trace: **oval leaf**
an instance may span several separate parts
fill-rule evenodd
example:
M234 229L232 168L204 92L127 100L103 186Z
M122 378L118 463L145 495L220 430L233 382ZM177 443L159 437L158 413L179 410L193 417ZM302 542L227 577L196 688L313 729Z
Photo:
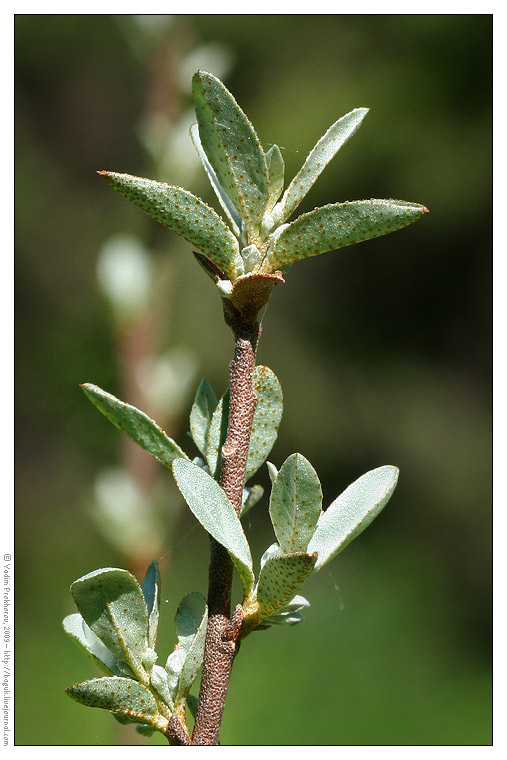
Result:
M245 223L250 243L255 241L262 216L268 203L269 189L267 168L263 150L254 128L233 97L220 80L205 71L198 71L194 76L192 82L196 113L201 143L221 186L225 191Z
M356 108L334 123L317 143L307 157L302 167L289 185L280 203L281 211L281 220L285 221L289 218L299 205L322 172L338 151L352 136L360 126L369 109L365 108Z
M320 517L314 534L308 545L308 552L317 552L319 556L314 570L318 570L340 552L370 524L388 502L397 484L399 469L393 466L382 466L366 473L347 488L329 507Z
M84 619L93 632L118 659L127 663L140 680L146 680L147 676L141 661L148 646L148 617L146 603L140 587L133 575L125 570L114 568L106 568L94 571L75 581L71 586L71 593L78 609Z
M156 700L148 689L141 684L131 679L113 676L88 680L80 683L75 684L66 688L66 693L75 700L87 706L103 708L128 718L132 721L139 721L149 723L155 722L157 717L159 718Z
M87 383L80 386L89 399L116 427L122 431L165 466L169 468L173 458L187 458L181 448L151 419L145 413L130 405L92 384Z
M284 553L305 552L314 531L321 512L322 498L322 491L320 482L316 472L308 460L300 454L296 453L287 458L279 471L272 489L269 508L270 515L278 543Z
M177 234L195 247L219 268L231 280L241 273L241 269L237 271L236 266L240 263L238 241L218 214L202 200L186 190L165 183L116 172L102 171L98 173L115 189L157 221Z
M249 480L259 469L266 460L276 440L283 411L283 396L280 383L274 372L267 366L259 365L254 368L254 385L257 396L257 405L254 415L248 453L245 477L245 482Z
M368 200L330 204L316 209L300 216L286 227L277 238L266 262L261 268L265 271L275 271L292 262L371 239L404 227L420 219L427 211L426 207L418 204L395 200L384 200L372 199Z
M190 430L192 438L198 449L204 456L206 455L208 434L213 413L217 406L217 400L214 392L206 378L202 379L196 394L190 415Z
M219 543L225 547L237 569L241 579L245 595L247 596L253 585L254 580L251 555L249 546L239 519L231 503L223 490L215 480L203 470L191 462L181 459L175 459L172 465L175 481L191 511L211 536Z
M311 555L307 553L294 553L296 554L274 556L267 559L262 568L259 578L257 589L257 599L259 607L259 621L263 619L284 607L291 601L302 584L313 571L317 556L316 554Z

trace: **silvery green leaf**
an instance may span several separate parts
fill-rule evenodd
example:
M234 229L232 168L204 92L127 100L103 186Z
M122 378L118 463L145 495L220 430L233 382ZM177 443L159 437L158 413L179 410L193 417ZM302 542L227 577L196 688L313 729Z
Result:
M268 212L272 210L279 198L283 190L284 182L284 173L285 167L283 158L279 146L275 144L266 152L265 157L268 170L269 190L269 197L267 209Z
M92 384L86 383L81 386L88 399L103 413L106 418L165 466L169 468L173 459L182 457L186 459L186 455L182 450L158 425L143 412L133 406L121 401L112 395Z
M275 465L268 461L266 462L268 470L268 471L272 486L274 486L275 483L278 475L278 470Z
M240 263L238 241L217 213L203 201L188 191L165 183L120 173L104 171L99 173L115 189L157 221L177 234L191 244L223 272L229 279L233 279L242 272L235 267Z
M130 720L156 724L163 720L159 715L155 699L149 690L141 684L131 679L113 676L93 679L72 685L66 688L66 693L75 700L87 706L103 708L126 717Z
M240 516L242 517L254 506L255 506L262 497L264 492L264 488L260 485L255 485L251 487L243 489L242 508L241 506Z
M285 625L292 626L304 621L304 615L300 612L276 612L264 619L258 628L262 630L262 629L270 627L272 625Z
M63 627L65 631L96 664L104 672L109 675L122 675L118 667L118 659L103 643L93 632L86 623L80 613L74 613L66 617L63 621Z
M370 524L388 502L397 484L399 469L393 466L382 466L366 473L349 486L329 507L320 517L314 534L308 545L308 552L318 552L318 557L314 570L318 570L340 552Z
M314 532L317 521L321 513L322 497L322 491L320 482L316 472L308 460L302 454L297 453L288 457L280 469L271 493L269 510L276 537L283 552L287 554L306 551L309 542Z
M176 459L173 463L173 473L176 483L189 507L197 519L216 541L225 547L237 569L243 586L245 597L249 594L254 582L250 549L238 517L233 506L222 489L214 479L203 470L189 461L182 459Z
M322 172L338 151L358 129L369 109L365 108L357 108L342 117L332 125L314 147L307 157L302 167L287 188L280 203L281 211L281 220L285 221L289 218L299 205Z
M268 366L258 365L254 371L254 385L257 396L257 404L254 415L248 453L245 477L245 483L253 476L266 460L276 440L283 410L283 396L281 386L278 379L272 370Z
M78 609L84 619L93 632L118 659L128 664L140 681L147 681L147 675L142 663L145 652L148 647L148 617L146 603L140 587L133 575L125 570L114 568L104 568L92 572L80 578L71 585L71 593Z
M241 226L242 222L241 217L218 181L216 174L208 159L200 141L198 125L195 123L190 126L190 135L195 148L202 162L211 184L215 192L222 207L227 215L230 222L233 233L239 238L241 231Z
M259 619L262 620L285 606L293 597L304 581L313 571L317 556L302 552L291 554L283 554L272 556L265 561L261 570L257 587L257 601L259 605Z
M159 617L160 601L160 574L157 561L153 560L148 569L144 579L141 585L141 589L147 606L149 633L149 647L153 649L156 643Z
M252 125L231 94L217 78L205 71L198 71L194 76L192 82L196 113L199 129L200 141L220 184L244 221L248 234L248 242L254 242L264 212L268 203L269 185L266 162L260 142Z
M201 594L191 593L186 596L179 605L176 615L175 621L178 638L178 648L180 656L183 660L179 679L177 696L175 703L176 707L184 701L192 686L203 661L208 611L206 603Z
M210 472L215 479L219 478L221 466L221 449L226 439L228 422L230 397L229 390L227 390L218 403L215 410L212 415L208 432L205 456Z
M266 561L272 557L280 555L282 551L280 547L277 543L274 543L268 547L265 551L261 557L260 562L260 569L262 569Z
M203 379L200 384L195 397L190 416L190 430L192 438L200 452L205 456L206 454L208 434L213 413L217 406L217 400L214 392L206 378Z
M395 200L384 200L372 199L325 205L300 216L281 231L261 268L267 271L275 271L288 264L304 258L334 250L377 237L402 228L420 219L427 211L426 207L418 204Z
M152 686L164 701L171 711L174 711L175 692L174 688L171 690L168 680L168 674L165 668L158 665L154 665L150 674L150 681Z
M247 274L252 273L255 268L260 262L262 258L262 255L258 248L254 243L243 248L240 252L241 257L243 261L244 269L244 273Z

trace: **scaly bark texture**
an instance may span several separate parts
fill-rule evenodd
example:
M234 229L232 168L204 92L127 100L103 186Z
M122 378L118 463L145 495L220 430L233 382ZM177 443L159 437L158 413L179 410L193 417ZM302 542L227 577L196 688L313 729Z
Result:
M230 612L233 565L226 550L211 538L208 602L209 614L200 695L192 741L194 745L218 745L222 718L233 661L238 647L237 641L242 623L242 608L238 605L231 619ZM230 366L230 402L227 435L223 445L220 483L239 516L241 506L244 480L252 423L257 401L253 380L256 348L260 330L260 324L249 325L239 320L227 319L235 335L235 354Z

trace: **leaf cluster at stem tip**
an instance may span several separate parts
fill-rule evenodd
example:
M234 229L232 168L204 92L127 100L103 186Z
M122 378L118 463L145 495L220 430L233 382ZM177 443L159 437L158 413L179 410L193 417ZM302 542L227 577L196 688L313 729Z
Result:
M296 261L374 238L402 228L421 218L429 210L421 204L392 199L374 199L333 203L303 214L291 221L291 217L327 165L359 128L368 112L368 108L356 108L336 121L318 141L305 160L302 167L284 190L284 162L279 146L273 145L265 152L251 122L222 82L210 73L199 71L193 76L192 85L197 122L191 128L190 135L223 212L223 217L191 192L163 182L110 171L99 172L111 186L159 222L182 237L194 248L197 259L218 287L226 311L252 324L277 284L284 281L284 275Z

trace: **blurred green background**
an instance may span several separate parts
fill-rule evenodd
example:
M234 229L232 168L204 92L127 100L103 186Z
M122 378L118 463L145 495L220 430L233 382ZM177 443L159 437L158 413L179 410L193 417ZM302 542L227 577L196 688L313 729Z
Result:
M159 661L164 662L174 643L173 617L182 595L207 587L207 538L183 506L168 473L128 445L83 396L78 383L93 382L134 404L142 400L190 452L186 418L200 377L206 375L219 394L225 389L233 338L222 321L219 297L187 246L113 192L94 172L106 168L182 184L216 206L188 139L191 73L201 67L220 75L254 123L265 148L275 142L282 146L289 180L330 123L356 106L372 109L360 130L323 174L300 210L339 200L389 196L426 204L432 213L421 222L393 235L297 264L273 296L265 316L258 361L273 368L283 385L285 417L271 459L278 467L293 450L306 454L321 476L325 507L358 475L381 464L397 464L402 472L395 496L379 520L302 589L312 603L301 626L254 634L244 642L233 672L222 735L223 744L490 744L491 736L491 250L492 16L486 15L200 15L194 16L18 15L15 22L16 130L16 744L165 744L164 738L143 739L105 712L82 707L65 696L65 685L99 674L61 630L61 618L74 610L68 587L79 576L100 566L128 566L140 576L153 555L159 559L164 577ZM135 309L127 309L103 272L128 272L117 234L128 234L141 295ZM246 527L256 558L273 540L264 499L250 514ZM133 513L134 535L123 535L114 506Z

